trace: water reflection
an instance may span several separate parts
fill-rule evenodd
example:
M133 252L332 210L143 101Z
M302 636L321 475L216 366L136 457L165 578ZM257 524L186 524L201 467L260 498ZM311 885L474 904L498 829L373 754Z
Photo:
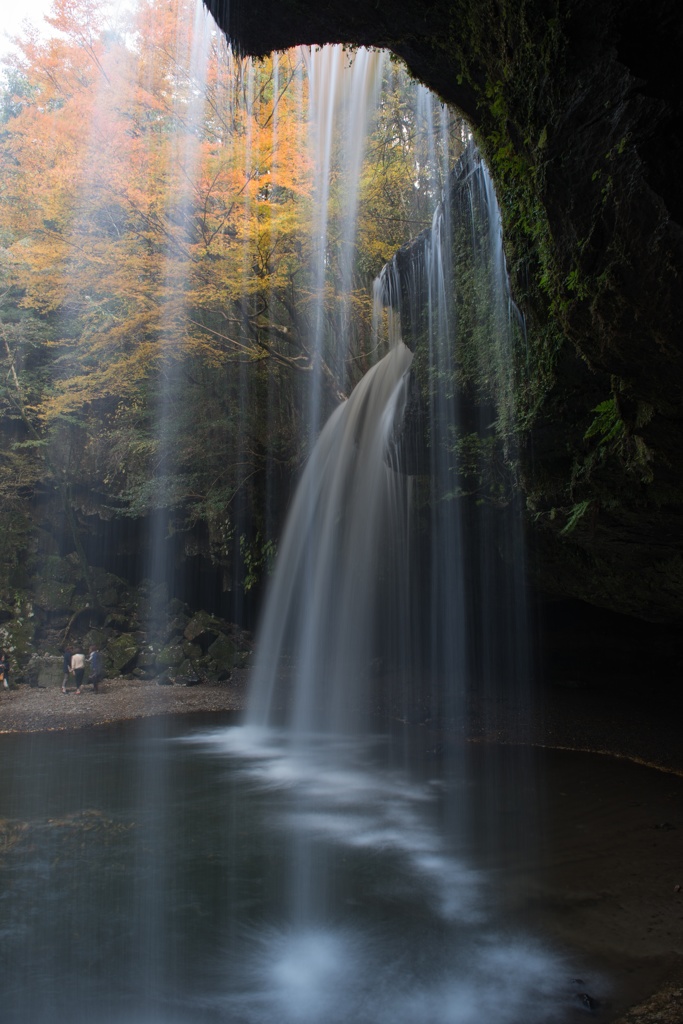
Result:
M243 1024L429 1021L433 1024L467 1024L484 1019L511 1024L570 1021L577 1010L571 964L530 935L524 920L525 894L518 863L507 864L504 848L488 871L479 867L476 828L460 834L450 826L446 806L460 798L457 781L438 777L428 764L417 778L391 767L383 740L310 742L306 757L292 754L280 735L236 728L186 731L180 743L169 726L144 724L85 734L4 737L0 750L5 787L0 796L2 851L0 858L4 1022L118 1024L182 1024L226 1021ZM293 870L325 874L324 899L315 898L306 912L291 895ZM144 778L162 770L167 794L162 807ZM308 854L301 866L298 845L303 834Z

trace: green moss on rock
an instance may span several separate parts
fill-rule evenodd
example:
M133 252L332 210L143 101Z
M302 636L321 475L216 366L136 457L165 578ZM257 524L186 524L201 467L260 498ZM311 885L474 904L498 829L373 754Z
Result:
M140 649L137 639L129 634L124 634L108 641L105 652L106 673L113 675L120 675L131 671L136 665Z
M220 635L216 640L208 649L208 654L220 669L231 669L235 666L237 654L236 648L231 639L224 635Z

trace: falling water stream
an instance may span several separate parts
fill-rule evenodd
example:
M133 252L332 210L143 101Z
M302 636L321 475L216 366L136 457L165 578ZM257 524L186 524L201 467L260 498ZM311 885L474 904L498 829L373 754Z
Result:
M26 822L10 840L22 856L3 863L3 1020L8 1024L342 1024L554 1024L575 1019L577 987L606 985L597 975L576 982L564 951L528 925L524 912L536 866L535 816L542 802L529 753L470 745L467 712L473 690L490 700L528 686L531 672L523 581L524 546L513 488L500 498L504 513L466 498L463 436L493 437L493 421L513 445L515 347L524 343L523 324L508 295L496 197L485 167L470 146L459 165L456 183L435 204L432 227L415 246L387 266L375 289L376 348L384 353L321 430L291 505L260 629L247 714L240 726L112 730L62 743L58 736L27 739L34 774L0 798L0 814ZM359 51L350 72L339 47L309 55L319 178L311 232L318 241L312 279L325 286L328 157L339 111L355 145L348 152L344 246L353 246L363 137L377 98L383 56ZM465 399L467 367L475 359L489 382L487 393ZM447 114L419 90L418 111L445 122ZM311 391L309 430L319 433L320 394ZM314 320L313 351L323 348L322 303ZM345 364L344 302L337 323L340 365Z
M470 524L449 492L460 480L455 442L462 415L454 377L458 353L458 312L451 295L460 278L451 261L450 200L446 196L435 211L432 227L405 266L389 265L374 292L377 304L389 303L387 352L329 419L311 455L290 510L261 627L246 725L203 737L208 748L230 760L274 805L283 891L277 913L250 938L238 960L232 1013L243 1021L409 1021L462 1024L485 1017L503 1022L560 1020L559 961L537 941L500 920L487 897L486 844L495 841L528 856L529 792L517 803L517 821L502 824L495 775L513 764L503 757L470 759L466 752L466 695L473 678L509 687L521 684L528 673L526 638L519 635L525 600L516 571L492 554L481 582L482 556L470 547L521 543L513 525ZM485 169L471 149L459 166L458 181L471 259L484 282L484 300L495 307L475 314L499 334L489 345L498 362L492 374L511 374L513 337L495 197ZM432 405L426 412L430 441L426 452L433 510L427 546L416 539L413 487L402 434L413 356L400 334L411 328L428 350L426 370L434 384ZM422 737L415 736L407 717L421 707ZM393 691L388 703L400 725L387 725L387 676ZM515 771L524 773L524 757L516 756ZM513 415L490 407L488 415Z

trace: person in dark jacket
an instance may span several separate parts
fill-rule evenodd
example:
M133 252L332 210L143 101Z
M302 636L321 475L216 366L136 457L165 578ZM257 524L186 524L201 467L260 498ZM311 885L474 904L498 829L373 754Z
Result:
M98 692L98 686L103 676L104 668L104 658L101 652L99 652L95 646L91 646L88 659L89 665L89 682L92 683L94 692Z
M63 694L67 694L67 687L68 677L70 673L72 652L68 647L63 650L63 676L61 688Z

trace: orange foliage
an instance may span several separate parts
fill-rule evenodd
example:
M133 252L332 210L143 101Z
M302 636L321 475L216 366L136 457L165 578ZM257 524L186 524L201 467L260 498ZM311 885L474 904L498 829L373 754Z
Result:
M23 305L45 314L59 314L64 324L63 345L72 350L44 411L48 418L76 409L85 399L124 394L158 361L194 351L210 362L236 356L262 358L259 331L278 303L278 291L292 289L300 270L312 171L305 143L305 84L298 54L289 54L249 65L231 55L211 22L193 31L194 5L184 0L161 5L148 0L126 21L111 25L101 0L56 0L50 21L62 35L49 41L26 38L14 66L29 85L19 114L11 120L3 142L0 229L13 240L9 248L14 283L23 290ZM300 76L299 89L285 87Z

